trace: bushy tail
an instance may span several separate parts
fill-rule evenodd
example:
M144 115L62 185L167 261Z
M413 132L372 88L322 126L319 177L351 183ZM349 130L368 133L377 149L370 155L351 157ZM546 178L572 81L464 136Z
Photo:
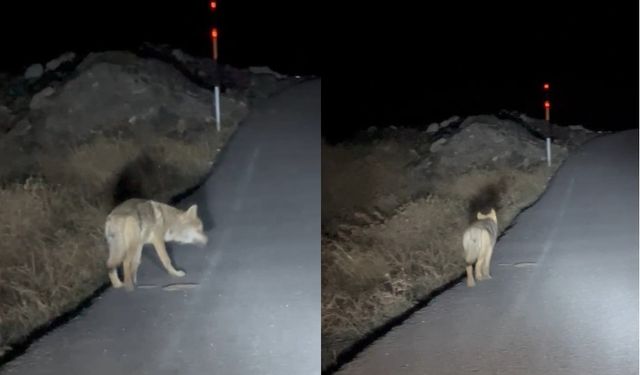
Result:
M152 160L146 152L142 152L139 156L124 167L117 176L114 182L112 208L127 200L133 198L146 199L150 199L149 195L147 178L149 173L157 169Z
M469 203L468 216L469 214L469 222L471 223L477 220L477 213L480 212L488 214L492 208L497 211L500 209L502 196L505 194L507 187L507 183L506 178L503 178L498 181L490 183L481 188L471 199Z
M182 176L179 170L175 167L163 161L162 152L155 148L149 147L145 147L138 156L124 167L117 175L114 180L111 188L112 194L112 208L129 199L134 198L149 200L153 200L164 203L169 203L171 193L168 193L167 181L173 181L180 180Z

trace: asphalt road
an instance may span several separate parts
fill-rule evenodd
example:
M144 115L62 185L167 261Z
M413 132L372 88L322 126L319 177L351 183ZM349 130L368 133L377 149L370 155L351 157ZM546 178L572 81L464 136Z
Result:
M475 288L467 288L464 281L435 298L428 305L367 348L337 373L342 375L377 374L427 375L482 374L526 375L561 374L638 374L638 259L638 129L605 136L588 143L565 162L541 199L532 207L521 214L516 223L497 244L492 263L492 280L480 282Z
M184 208L195 202L204 215L205 227L210 224L208 245L204 248L174 245L171 250L175 266L188 274L180 279L169 276L162 268L152 249L145 249L138 277L139 288L132 293L109 289L79 316L49 333L31 345L26 353L3 366L1 374L88 374L95 375L110 374L225 374L298 374L311 375L320 373L320 110L321 82L317 80L300 84L259 104L229 142L212 175L203 187L179 205ZM162 288L173 283L183 283L185 288L171 291Z

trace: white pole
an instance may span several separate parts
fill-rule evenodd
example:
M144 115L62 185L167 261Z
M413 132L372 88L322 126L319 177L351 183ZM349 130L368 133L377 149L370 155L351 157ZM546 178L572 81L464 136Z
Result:
M215 105L215 109L216 123L217 131L220 131L221 124L220 115L220 91L219 86L215 86L215 91L214 89L215 95L214 94Z
M551 164L551 146L550 138L546 138L546 145L547 157L548 165L550 168Z
M216 126L218 133L221 127L220 114L220 90L218 85L216 84L214 91L214 105L216 121ZM218 57L218 47L217 43L218 33L217 29L214 27L211 33L213 45L213 60L215 64L216 73L218 78L220 77L219 68L217 63ZM211 5L212 9L216 8L215 2L212 0Z
M546 139L546 143L547 159L548 165L550 168L551 164L551 132L552 126L550 122L550 103L547 99L547 101L545 101L545 120L548 122L549 126L549 134L547 138Z

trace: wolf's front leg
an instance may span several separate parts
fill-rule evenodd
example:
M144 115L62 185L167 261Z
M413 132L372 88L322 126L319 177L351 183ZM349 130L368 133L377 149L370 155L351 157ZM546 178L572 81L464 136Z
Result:
M482 271L484 267L484 260L481 255L477 260L475 264L475 279L479 281L484 279L483 278Z
M170 275L178 277L182 277L187 274L183 271L179 271L174 268L168 255L166 249L164 241L161 239L153 239L153 245L164 267Z
M132 291L134 290L134 286L132 276L132 265L130 257L126 257L124 261L123 267L124 279L124 285L126 290L128 291Z
M114 288L121 288L123 285L117 273L117 268L111 268L108 273L111 283Z
M131 268L133 283L137 285L137 274L141 259L141 254L143 249L143 245L139 245L134 254L131 261Z

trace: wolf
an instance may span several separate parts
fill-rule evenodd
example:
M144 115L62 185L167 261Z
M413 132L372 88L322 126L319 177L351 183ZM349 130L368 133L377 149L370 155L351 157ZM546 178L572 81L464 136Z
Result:
M491 279L490 272L490 263L494 246L497 240L498 230L496 211L492 208L489 213L485 215L481 212L477 212L477 220L466 229L463 235L463 240L464 256L466 263L467 287L475 287L475 282L473 272L473 266L475 262L475 278L478 280Z
M105 229L105 235L109 250L109 255L106 263L111 284L115 288L121 288L123 284L117 275L117 267L123 265L124 283L125 288L130 291L134 289L136 281L137 270L140 264L142 249L145 244L153 244L162 264L169 274L176 277L184 277L186 272L174 269L166 250L165 242L173 241L179 243L205 245L209 238L203 233L203 225L197 213L197 205L192 205L188 210L183 211L168 205L151 200L137 199L129 199L114 208L106 218Z

